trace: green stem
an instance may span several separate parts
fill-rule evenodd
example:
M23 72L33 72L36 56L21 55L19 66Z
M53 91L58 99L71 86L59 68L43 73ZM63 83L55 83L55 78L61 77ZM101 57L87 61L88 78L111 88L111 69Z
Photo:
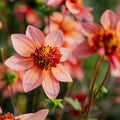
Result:
M98 65L97 69L94 80L92 86L91 95L89 104L87 112L87 118L89 116L90 108L92 104L93 97L94 91L94 87L97 77L99 70L104 58L104 55L101 59L99 64Z
M93 105L97 96L104 84L107 79L108 76L110 71L111 65L109 61L109 66L106 74L103 81L100 86L93 99L93 103L92 103Z

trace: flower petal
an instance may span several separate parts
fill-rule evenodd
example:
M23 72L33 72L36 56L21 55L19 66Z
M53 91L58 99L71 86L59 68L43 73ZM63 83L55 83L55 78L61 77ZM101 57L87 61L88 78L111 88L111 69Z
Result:
M13 34L11 37L14 49L21 55L27 57L28 57L32 54L30 53L33 53L35 49L35 44L32 42L33 41L26 36L21 34Z
M21 71L24 70L28 69L34 65L34 63L33 58L29 57L24 57L17 55L15 56L13 56L7 59L5 63L6 65L12 69L20 71L19 70Z
M74 49L73 54L77 57L82 58L86 58L92 55L97 51L95 50L89 45L88 41L86 41L84 42L79 44L75 50Z
M62 62L66 61L71 55L71 49L65 48L63 48L63 47L59 49L62 55L62 56L60 60Z
M58 67L52 67L51 70L55 78L60 81L65 82L72 82L72 79L70 75L65 68L66 67L64 67L60 64L58 65L56 66Z
M85 12L84 14L83 12L83 17L86 21L93 22L93 15L89 12Z
M53 47L61 47L63 43L63 33L59 30L55 30L57 31L54 31L48 34L46 38L46 45L49 45Z
M120 77L120 68L117 68L111 67L111 75L115 77Z
M89 37L90 35L95 33L101 30L100 26L98 24L91 22L88 22L81 24L81 25L80 29L81 27L81 31L85 36Z
M66 0L66 5L70 12L74 14L76 14L80 12L79 10L75 8L75 5L70 2L68 1L70 0Z
M49 110L48 109L44 109L42 110L41 110L35 113L29 117L24 120L45 120L46 116L47 117Z
M51 99L55 99L57 96L59 92L60 88L59 83L54 77L50 71L44 71L44 79L42 83L43 88L47 96Z
M38 47L42 45L40 44L44 44L45 40L45 38L43 34L40 30L33 26L29 25L27 28L26 32L26 36L28 36L32 41L33 39L33 43L34 41L37 47L38 45Z
M27 71L24 76L23 81L23 88L25 92L31 91L32 90L36 88L42 83L43 79L42 73L41 69L40 69L35 66L34 67Z
M118 19L117 15L112 11L111 10L107 10L102 14L101 19L101 23L105 29L115 29L116 25L117 25Z
M117 24L116 32L119 37L120 35L120 20Z

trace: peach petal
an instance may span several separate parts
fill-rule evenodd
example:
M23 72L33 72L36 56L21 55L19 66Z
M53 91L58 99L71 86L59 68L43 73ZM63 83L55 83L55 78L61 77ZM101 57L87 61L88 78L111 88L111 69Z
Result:
M95 50L89 45L88 41L86 41L84 42L79 44L75 50L74 49L73 54L77 57L81 58L85 58L89 57L95 53L97 51Z
M91 22L93 22L93 15L89 12L85 12L84 14L83 12L83 17L86 21Z
M71 34L73 35L75 43L78 44L84 41L84 36L79 32L75 31L74 33L74 30Z
M0 114L2 114L2 110L0 106Z
M46 0L46 4L51 7L54 7L55 8L59 6L64 0Z
M115 77L120 77L120 69L118 68L111 67L111 75Z
M33 58L29 57L24 57L17 55L15 56L13 56L7 59L5 63L6 65L12 69L20 71L19 70L21 71L24 70L28 69L34 65L34 63Z
M64 67L60 64L58 65L56 66L58 67L53 67L51 70L55 78L60 81L65 82L72 82L72 79L70 75L65 68L66 67Z
M25 92L31 91L32 90L36 88L41 84L43 80L42 76L42 72L41 69L40 69L35 66L34 67L27 71L24 76L23 81L23 88Z
M33 41L26 36L21 34L13 34L11 37L14 49L18 52L16 53L18 53L23 56L26 57L30 57L31 53L34 53L35 49L35 46Z
M63 33L59 30L55 30L57 31L54 31L48 34L46 38L46 45L49 45L53 47L61 47L63 43Z
M120 20L117 24L116 32L119 37L120 35Z
M38 47L42 45L40 44L44 44L45 40L45 38L43 34L40 30L33 26L29 25L27 28L26 32L26 36L30 38L34 43L35 41L36 46L38 46Z
M100 26L98 24L91 22L88 22L81 24L81 25L80 29L81 27L81 32L86 36L88 37L93 34L101 30Z
M41 110L35 113L30 113L17 116L16 119L17 119L20 120L18 119L23 120L45 120L46 116L47 117L49 110L48 109L44 109L42 110Z
M76 14L80 12L79 10L75 8L75 7L72 3L67 0L66 1L66 5L70 12L74 14Z
M24 120L45 120L46 116L47 117L49 110L48 109L44 109L42 110L41 110L35 113L29 117Z
M71 49L65 48L63 48L63 47L59 49L62 55L62 56L60 60L62 62L66 61L71 55Z
M59 83L54 77L50 71L44 71L44 79L42 83L42 86L47 96L51 99L55 99L57 96L59 92L60 88Z
M118 19L117 15L112 11L111 10L107 10L102 14L101 18L100 22L101 20L101 23L105 29L115 29L116 25L117 25Z

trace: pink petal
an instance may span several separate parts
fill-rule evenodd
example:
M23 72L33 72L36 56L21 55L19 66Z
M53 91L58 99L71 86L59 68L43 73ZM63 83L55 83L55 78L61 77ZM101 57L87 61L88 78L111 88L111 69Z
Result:
M42 83L43 88L47 96L51 99L55 99L57 96L59 92L60 88L59 83L54 77L50 71L44 71L44 75L45 73L44 79Z
M25 120L29 117L35 114L33 113L29 113L27 114L23 114L16 117L15 120L19 120L20 119L21 120Z
M97 51L95 50L89 45L88 41L86 41L84 42L79 44L75 50L74 50L73 54L77 57L82 58L86 58L92 55Z
M83 14L83 18L87 21L89 22L93 22L93 15L89 12L87 12Z
M37 47L41 46L41 44L44 44L45 40L45 38L42 32L37 28L33 26L29 25L27 28L26 32L26 36L27 36L37 45L35 46L39 46Z
M58 67L52 67L52 69L51 70L55 78L60 81L65 82L72 82L72 79L70 75L66 70L65 67L64 67L60 64L58 65L56 66Z
M18 119L23 120L44 120L46 117L49 111L48 109L45 109L41 110L35 113L31 113L20 115L16 117L16 120L20 120Z
M46 0L46 4L51 7L55 7L54 8L59 6L64 0Z
M63 47L59 49L62 55L62 56L60 60L62 62L66 61L71 55L71 49L65 48L63 48Z
M40 69L35 66L34 67L27 71L24 76L23 81L23 88L25 92L31 91L32 90L36 88L41 84L43 80L42 76L42 72L41 69Z
M81 24L81 25L80 29L81 27L81 31L85 36L89 37L90 35L95 33L101 30L100 26L98 24L91 22L88 22Z
M46 38L46 45L49 45L53 47L61 47L63 43L63 33L59 30L55 30L57 31L54 31L48 34Z
M35 51L35 45L32 40L27 37L27 36L20 34L13 34L11 37L14 49L21 55L27 57L29 57L31 54L32 53Z
M2 110L0 106L0 114L2 114Z
M111 75L115 77L120 77L120 68L117 68L111 67Z
M44 109L42 110L41 110L35 113L29 117L24 120L45 120L46 116L47 117L49 110L48 109Z
M119 37L120 34L120 20L117 24L116 32Z
M12 69L20 71L19 70L21 71L24 70L28 69L34 65L34 63L33 58L29 57L24 57L17 55L18 56L13 56L6 60L5 64Z
M101 23L105 29L115 29L116 25L117 25L118 19L117 15L112 11L111 10L107 10L102 14L101 19Z
M76 14L80 12L79 10L74 7L76 6L67 0L66 1L66 5L69 10L71 13Z

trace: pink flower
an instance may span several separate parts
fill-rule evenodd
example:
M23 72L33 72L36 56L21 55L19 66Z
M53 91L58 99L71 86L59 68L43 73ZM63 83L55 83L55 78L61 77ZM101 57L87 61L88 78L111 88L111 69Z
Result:
M59 81L66 82L72 82L72 80L70 76L61 63L66 61L70 55L71 54L71 50L70 49L61 47L63 43L63 35L61 31L57 30L48 34L45 38L41 31L36 28L32 26L28 26L27 30L26 31L26 35L18 34L13 34L11 37L14 49L21 55L19 55L13 56L6 61L6 65L8 65L11 69L18 70L28 70L25 74L24 78L23 79L23 87L25 92L27 92L37 87L41 84L47 96L51 99L55 99L57 96L59 92L60 87L59 86Z
M9 97L11 94L12 91L14 95L15 94L18 92L23 92L22 81L24 73L23 71L19 71L18 73L18 71L14 71L8 68L7 67L7 72L6 74L5 68L6 67L2 64L0 64L0 80L1 78L0 83L0 89L3 89L3 96L5 97ZM10 79L11 81L11 85L9 84L7 78L5 77L7 77L6 75L7 73L9 77L12 76L14 76L14 78ZM12 90L11 92L11 88L12 86Z
M54 12L53 14L54 15L50 17L50 26L47 26L44 31L46 32L44 33L48 33L50 28L50 31L58 30L59 29L63 32L64 36L64 41L65 41L70 44L72 44L72 48L74 46L75 48L76 44L82 43L80 42L84 41L84 38L80 31L80 27L81 23L78 23L80 22L74 20L74 18L68 15L64 15L64 14L58 12Z
M84 7L82 3L82 0L66 0L66 5L70 12L74 14L75 14L76 18L81 21L82 19L83 18L88 21L91 22L93 21L93 17L91 13L90 12L94 9L90 7Z
M110 10L106 10L101 17L101 23L103 27L102 29L98 24L94 23L83 23L81 26L81 30L83 34L87 37L88 37L88 41L86 41L78 45L79 46L75 49L74 54L75 55L81 58L85 58L90 56L96 52L98 52L99 55L104 55L105 60L106 59L109 59L111 62L111 69L112 75L120 77L120 21L119 23L118 18L115 13Z
M51 7L55 8L61 5L61 3L65 0L46 0L46 4Z
M30 7L25 4L20 4L16 7L15 8L13 12L13 13L15 16L17 21L19 22L24 20L24 16L25 18L28 23L40 28L41 26L42 28L42 21L41 20L35 11Z
M46 118L49 111L48 109L44 109L42 110L41 110L35 113L31 113L20 115L16 117L13 116L13 114L8 112L9 113L4 114L4 116L0 116L0 120L45 120L45 118Z

